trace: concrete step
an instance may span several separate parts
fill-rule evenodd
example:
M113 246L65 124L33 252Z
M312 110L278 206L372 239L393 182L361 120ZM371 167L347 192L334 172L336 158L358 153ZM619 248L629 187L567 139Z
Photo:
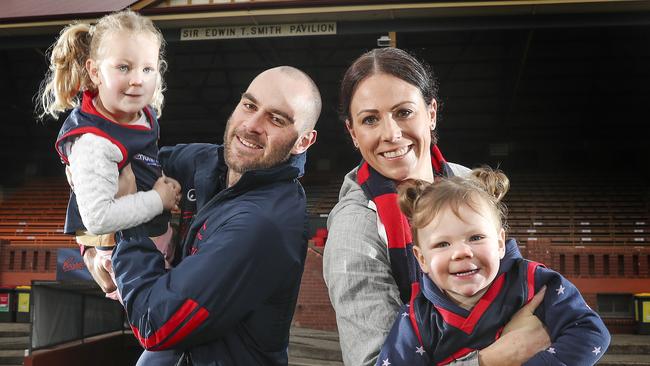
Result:
M650 366L650 356L646 355L630 354L609 354L609 352L605 354L597 364L599 366Z
M636 354L645 354L650 359L650 335L617 334L614 334L606 354L625 354L629 355Z
M0 323L0 337L12 337L29 336L31 329L31 325L28 323Z
M28 349L30 340L28 336L22 336L20 337L0 337L0 350L21 350Z
M319 360L322 362L329 361L342 362L342 356L338 340L338 335L334 332L312 330L297 328L291 329L289 347L289 357L296 359L306 359Z
M343 363L339 361L328 361L320 359L307 358L295 357L289 357L289 361L288 366L343 366Z
M23 363L25 351L23 350L0 350L0 365L22 365Z
M329 331L319 330L304 328L293 327L290 331L290 336L314 338L321 339L325 339L338 342L339 340L338 333L334 331Z

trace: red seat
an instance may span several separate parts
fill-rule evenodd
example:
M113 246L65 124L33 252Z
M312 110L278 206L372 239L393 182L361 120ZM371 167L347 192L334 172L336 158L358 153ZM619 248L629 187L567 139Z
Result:
M316 231L315 237L326 238L327 238L328 232L329 231L325 228L317 228Z
M325 245L325 240L323 237L315 236L312 239L314 246L319 247L324 247Z

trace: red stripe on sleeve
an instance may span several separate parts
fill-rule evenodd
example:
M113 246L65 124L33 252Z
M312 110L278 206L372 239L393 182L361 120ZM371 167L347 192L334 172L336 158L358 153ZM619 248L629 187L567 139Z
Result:
M183 339L205 321L209 315L209 313L206 309L202 307L193 315L191 319L180 328L174 335L161 345L155 349L158 351L166 349L171 347L179 342Z
M196 302L188 298L183 305L169 318L166 323L150 336L146 338L140 335L138 328L133 325L130 325L136 337L142 346L147 349L150 349L157 346L172 334L180 325L198 306Z

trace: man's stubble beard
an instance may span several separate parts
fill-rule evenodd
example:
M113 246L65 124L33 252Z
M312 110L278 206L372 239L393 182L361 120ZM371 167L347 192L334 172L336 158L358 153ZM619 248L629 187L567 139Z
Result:
M227 123L224 134L224 156L226 164L228 168L240 174L244 173L251 170L266 169L276 166L288 160L291 154L291 150L298 139L297 133L296 136L285 144L273 148L269 155L257 160L242 162L234 156L231 151L231 144L232 144L236 134L234 130L230 134L230 127L232 118L232 114ZM248 138L246 133L239 133L245 137L243 138Z

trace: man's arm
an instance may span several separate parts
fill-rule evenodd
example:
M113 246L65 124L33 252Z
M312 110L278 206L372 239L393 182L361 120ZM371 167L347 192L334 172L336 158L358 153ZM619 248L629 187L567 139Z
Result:
M271 274L300 273L300 263L294 263L281 241L268 238L281 238L280 230L273 222L259 215L253 207L242 206L240 212L226 220L225 224L218 227L210 226L210 216L206 222L205 229L200 232L199 249L195 254L185 258L178 266L166 272L162 256L149 239L132 230L126 231L113 256L113 261L119 289L134 333L144 348L149 350L180 349L217 338L230 331L251 311L269 297L286 277Z

